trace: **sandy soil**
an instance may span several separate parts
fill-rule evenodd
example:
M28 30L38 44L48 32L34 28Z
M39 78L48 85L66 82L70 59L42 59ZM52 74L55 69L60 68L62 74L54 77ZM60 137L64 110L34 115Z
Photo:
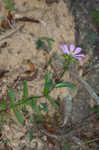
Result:
M68 6L68 1L62 0L49 4L42 0L20 0L22 1L14 0L14 7L15 9L12 13L15 18L27 17L32 18L39 20L39 23L23 22L16 22L15 27L7 30L3 29L6 32L1 32L0 37L0 46L5 42L7 43L5 47L0 49L0 70L9 70L0 80L0 97L7 95L8 87L13 87L16 92L16 102L22 97L22 86L23 82L20 81L16 88L15 80L23 78L31 79L29 78L35 76L31 81L27 81L28 85L29 96L38 95L42 95L45 79L45 75L48 70L51 74L51 77L54 78L54 70L59 74L62 70L63 65L64 61L62 62L60 45L65 43L69 44L73 43L75 44L82 45L82 43L77 43L76 28L75 17L70 10ZM5 122L2 127L2 139L7 142L7 146L8 146L14 150L20 150L24 149L29 150L33 149L38 150L42 150L61 149L57 143L55 139L48 139L49 136L41 133L34 121L33 115L34 113L32 109L28 107L29 114L24 115L25 119L25 123L24 127L19 124L16 119L12 111L13 110L9 111L10 117L6 117ZM68 81L72 82L77 86L77 90L72 92L67 88L55 89L51 92L50 96L61 104L64 98L68 96L68 95L72 95L73 99L73 103L68 105L66 106L73 105L72 112L69 117L70 120L68 125L70 128L70 122L74 125L90 114L91 100L90 96L81 84L75 79L71 76L69 71L67 71L63 78L64 81ZM57 126L56 122L62 122L65 120L61 117L63 106L58 113L48 101L49 114L44 113L46 122L48 121ZM36 46L36 42L39 37L47 37L51 38L55 40L55 42L52 42L52 47L51 51L47 53L45 50L37 50ZM80 64L76 63L72 64L71 69L81 76L83 74L83 70L78 68L89 63L90 54L87 49L86 54L86 59ZM5 4L0 0L1 9L0 7L0 21L7 18L8 11ZM45 69L45 67L49 59L52 54L57 54L61 59L54 59L53 63L54 69L50 66ZM33 128L33 134L34 138L31 142L29 141L31 128ZM30 69L32 63L33 71L27 75L26 71ZM93 134L84 135L84 140L89 137L93 137ZM69 141L62 141L57 140L62 146ZM46 99L43 98L39 100L38 105L41 102L46 102ZM86 32L84 30L81 40L79 36L80 42L84 39L84 35ZM90 82L90 78L93 79L93 75L85 78ZM92 129L94 125L89 122ZM83 147L89 150L90 147L85 146L87 147ZM52 142L55 140L55 144L53 146ZM95 90L98 91L98 84ZM96 80L97 76L94 76L94 80ZM85 128L88 131L89 126ZM76 149L73 146L71 150ZM79 133L77 132L76 133L78 137ZM3 144L3 148L6 146ZM66 130L62 129L64 132ZM96 145L96 150L98 146ZM15 31L15 33L11 35ZM92 85L94 85L94 81ZM83 131L84 133L87 131ZM66 114L65 117L66 120Z

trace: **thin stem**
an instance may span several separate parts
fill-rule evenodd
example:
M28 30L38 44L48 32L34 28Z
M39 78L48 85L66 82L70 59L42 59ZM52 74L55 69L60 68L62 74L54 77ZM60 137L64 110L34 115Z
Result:
M68 68L70 64L70 61L69 61L65 64L64 69L60 76L60 80L62 78Z
M64 67L64 69L60 76L60 80L62 78L65 73L67 69L67 67Z
M99 138L95 138L97 139L92 139L85 142L84 143L84 144L88 144L96 141L99 141Z
M19 101L19 103L15 104L15 107L19 105L25 104L26 103L34 99L34 98L38 98L36 99L41 98L45 96L33 96L29 98L28 97L26 101L22 101L22 99L20 103Z
M13 108L18 106L26 103L34 99L31 98L41 98L45 96L33 96L29 98L28 97L26 101L23 101L21 98L21 102L14 104ZM2 110L0 110L0 114L2 112L8 111L9 109L13 109L12 108L11 106L8 107Z

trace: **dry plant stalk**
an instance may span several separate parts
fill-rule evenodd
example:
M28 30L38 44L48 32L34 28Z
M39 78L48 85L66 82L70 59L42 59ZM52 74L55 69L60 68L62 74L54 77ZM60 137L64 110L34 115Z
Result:
M93 97L93 98L96 102L97 105L99 105L99 97L94 91L91 87L84 79L73 72L71 72L71 75L75 77L76 79L82 83L87 90L91 97Z

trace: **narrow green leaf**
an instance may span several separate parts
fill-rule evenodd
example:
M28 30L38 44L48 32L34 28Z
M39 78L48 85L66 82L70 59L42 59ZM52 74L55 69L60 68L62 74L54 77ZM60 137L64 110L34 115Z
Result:
M58 104L56 104L55 100L48 96L45 97L48 99L48 100L54 107L58 109L59 105L58 107Z
M25 102L26 101L28 97L28 93L27 82L28 81L24 80L23 93L23 97Z
M57 88L66 87L71 88L75 88L75 85L71 83L67 82L58 82L60 83L56 83L54 87Z
M24 124L24 120L23 115L19 112L17 108L15 108L14 99L15 101L15 94L13 89L11 88L8 89L8 94L10 98L11 107L12 107L14 113L18 121L22 124Z
M30 137L29 141L31 142L33 138L33 128L31 128L30 131Z
M24 103L22 106L22 110L23 112L27 112L26 107L26 102L28 98L28 93L27 82L28 81L24 80L23 89L23 99L21 101L25 102Z
M93 20L94 24L97 26L99 26L99 11L94 11L92 12Z
M3 116L1 114L0 116L0 124L2 124L3 120ZM1 130L1 129L0 128L0 130Z
M43 108L41 109L45 112L48 112L48 104L46 103L39 103L41 104Z
M43 40L55 42L55 40L51 38L45 37L40 37L39 40Z
M99 114L96 114L96 119L99 119Z
M91 110L98 112L99 112L99 107L93 107Z
M51 47L51 43L52 42L48 41L48 48L50 51Z
M10 103L12 108L15 104L14 105L15 97L15 93L13 89L11 88L8 89L8 94L10 98Z
M8 9L11 11L15 10L14 9L14 7L12 3L8 3Z
M4 110L8 107L7 106L6 104L0 104L0 110Z
M38 115L41 115L41 110L39 106L37 106L37 99L35 98L33 98L26 103L29 104L32 108L33 110L34 108L35 112L37 112Z
M48 50L51 50L51 42L53 42L55 41L51 38L46 37L42 37L38 39L42 40L46 40L48 44Z
M31 106L32 109L36 109L35 108L37 104L37 99L36 98L32 98L28 100L27 104Z
M45 48L46 47L44 42L39 39L38 39L36 43L37 47L36 47L38 51L40 48Z
M53 85L51 80L50 79L50 73L48 71L45 78L45 83L44 88L43 95L46 96L50 90L52 86Z
M3 2L7 4L8 9L12 11L13 9L14 11L14 7L12 1L13 0L2 0Z
M41 123L43 121L41 120L43 117L43 115L38 116L40 115L37 114L34 114L34 119L36 123Z
M63 149L64 150L69 150L69 149L71 146L71 144L66 144Z
M55 41L51 38L45 37L41 37L37 40L36 45L37 43L37 48L39 51L40 48L44 48L42 49L48 48L48 50L51 50L51 42L53 42ZM48 45L48 47L44 41L45 40L46 41L47 41Z
M20 124L21 123L23 126L24 124L24 118L22 114L21 115L21 111L20 113L19 110L15 108L13 108L13 111L16 117Z
M40 107L36 105L37 106L33 109L37 112L37 115L41 116L41 111Z

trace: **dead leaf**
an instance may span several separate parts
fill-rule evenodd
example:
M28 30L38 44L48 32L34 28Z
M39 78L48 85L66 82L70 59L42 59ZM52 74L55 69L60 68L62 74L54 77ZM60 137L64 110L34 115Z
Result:
M1 27L4 29L8 29L12 27L10 26L14 24L14 19L12 13L11 15L11 11L8 11L8 15L6 19L1 22Z
M48 129L48 132L55 134L56 134L56 132L50 125L46 123L45 125L44 123L44 127L47 131Z
M9 29L9 24L7 20L5 20L1 22L1 27L4 29Z
M1 44L0 47L1 49L7 47L7 42L5 42Z
M35 66L29 59L28 62L28 63L30 70L25 71L24 73L26 74L30 74L36 71Z
M6 70L2 70L1 68L0 73L0 80L3 76L4 78L5 73L8 73L10 71Z
M8 10L8 16L7 17L9 20L10 22L13 18L13 17L10 10L9 12Z

